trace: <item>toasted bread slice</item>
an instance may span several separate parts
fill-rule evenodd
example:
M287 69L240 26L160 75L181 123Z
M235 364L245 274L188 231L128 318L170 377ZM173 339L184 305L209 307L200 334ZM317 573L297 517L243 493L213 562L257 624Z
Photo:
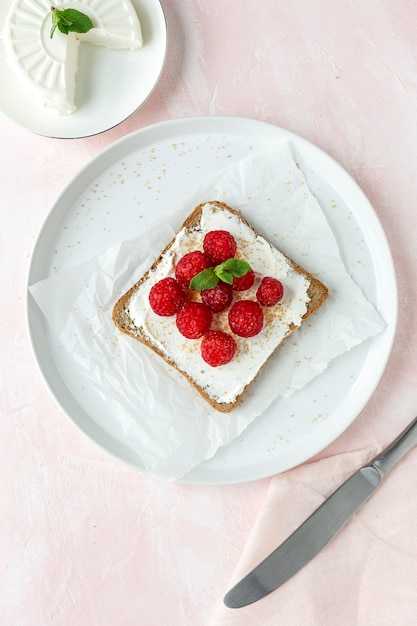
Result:
M324 303L328 295L327 287L269 243L235 210L221 202L211 201L200 205L189 215L176 235L141 279L122 295L113 308L112 319L121 332L139 341L162 357L167 363L178 370L213 408L224 413L230 412L236 407L267 361L275 353L286 338L291 334ZM238 349L236 357L229 364L213 368L204 363L199 353L199 340L186 340L177 330L174 318L160 318L151 311L147 298L152 285L165 276L174 274L175 264L184 253L193 249L202 249L203 235L210 230L220 229L222 225L234 235L242 257L247 259L258 276L258 284L263 275L274 276L277 267L282 268L276 278L284 284L284 300L265 312L265 325L260 334L250 340L237 337ZM251 292L235 292L236 299L255 299L256 283ZM227 316L220 314L214 325L231 333L226 327ZM274 260L273 267L267 267L270 259Z

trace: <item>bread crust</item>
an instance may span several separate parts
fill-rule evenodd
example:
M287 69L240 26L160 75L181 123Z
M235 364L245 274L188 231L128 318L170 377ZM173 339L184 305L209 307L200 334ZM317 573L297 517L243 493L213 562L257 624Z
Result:
M117 328L123 333L137 340L152 350L183 375L205 400L216 410L223 413L227 413L233 410L238 404L250 385L254 382L267 361L276 353L285 340L279 343L260 369L258 373L246 386L234 402L217 402L184 371L177 366L174 359L169 357L160 350L157 345L153 344L142 327L137 327L128 314L129 302L135 293L157 267L161 259L173 245L175 241L176 235L164 249L145 274L123 295L119 298L112 310L112 319ZM326 286L290 258L284 255L288 262L296 272L304 276L310 283L307 293L310 299L307 305L307 309L301 320L304 321L316 312L322 305L328 297L328 290ZM217 201L209 201L198 205L186 219L179 230L184 228L191 229L199 225L201 219L203 208L206 204L214 205L235 215L258 237L259 234L240 213L223 202ZM286 339L300 326L292 325Z

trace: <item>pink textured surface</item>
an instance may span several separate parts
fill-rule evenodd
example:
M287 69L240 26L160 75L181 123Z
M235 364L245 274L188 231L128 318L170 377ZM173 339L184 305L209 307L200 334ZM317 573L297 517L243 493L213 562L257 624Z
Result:
M416 494L417 450L409 455L379 493L318 560L271 597L248 610L232 611L222 607L222 598L231 583L308 514L334 484L327 476L342 478L362 458L345 453L375 448L396 435L417 411L417 330L415 217L417 202L415 163L417 139L417 8L414 1L382 2L242 0L238 3L163 0L169 35L168 57L160 82L145 106L119 127L90 139L63 141L35 136L0 114L1 284L0 559L0 621L1 625L126 626L233 624L335 625L416 624L417 611ZM399 323L393 351L385 373L373 397L353 425L312 463L311 485L305 484L306 465L283 476L243 485L214 488L167 484L137 473L104 453L75 429L52 400L36 369L26 334L24 305L27 264L38 230L60 190L87 161L114 140L138 128L167 119L207 114L239 115L267 121L300 134L330 153L353 175L373 203L391 245L399 283ZM301 485L301 491L288 491L288 484ZM346 577L334 574L346 569Z

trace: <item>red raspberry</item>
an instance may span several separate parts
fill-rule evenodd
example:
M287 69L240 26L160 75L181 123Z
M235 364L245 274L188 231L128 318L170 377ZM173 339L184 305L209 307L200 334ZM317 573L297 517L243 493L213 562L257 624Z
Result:
M197 339L203 336L210 328L212 319L212 314L208 307L203 303L191 301L184 304L177 313L176 320L176 324L179 331L182 335L189 339Z
M232 286L234 290L239 291L243 291L249 289L253 285L255 278L255 274L251 268L244 276L240 277L233 277L233 282Z
M270 277L264 277L261 282L256 293L256 296L260 304L268 307L273 306L281 300L283 296L284 291L282 283L278 280L274 278Z
M216 312L220 312L227 308L232 301L233 297L233 293L232 286L226 283L220 281L216 287L209 289L201 291L201 298L204 303L209 307L211 311Z
M234 357L237 347L235 339L230 335L221 331L209 330L204 336L201 343L201 353L203 360L211 366L215 367L229 363Z
M149 302L152 309L158 316L172 316L178 311L184 301L184 293L179 283L173 278L167 277L162 279L152 286L149 295Z
M199 251L194 251L186 254L178 261L175 270L175 274L176 278L181 285L188 287L192 278L203 270L211 266L211 262L206 255Z
M257 335L262 330L264 318L262 308L258 302L247 300L242 300L235 302L228 314L229 324L232 332L241 337L251 337Z
M236 252L237 247L236 242L232 235L228 232L223 230L215 230L207 233L204 238L203 243L203 248L205 253L214 264L219 264L228 259L229 258L233 258Z

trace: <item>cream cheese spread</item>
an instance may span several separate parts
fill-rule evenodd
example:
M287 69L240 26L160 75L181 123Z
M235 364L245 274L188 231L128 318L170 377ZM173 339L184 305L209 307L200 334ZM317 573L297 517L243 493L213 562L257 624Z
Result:
M40 98L44 105L61 114L72 114L77 108L75 102L76 76L78 65L79 43L83 42L103 46L114 49L136 49L141 47L143 42L140 21L130 0L120 0L116 3L112 0L70 0L55 5L56 9L73 8L88 15L95 27L83 34L70 32L67 36L57 29L51 39L50 35L51 25L51 0L14 0L11 5L2 35L5 47L7 61L25 86Z
M203 208L201 221L198 227L181 229L172 244L131 299L128 308L129 317L148 335L149 341L163 353L169 361L173 362L216 401L224 403L234 402L256 375L275 349L288 334L293 326L299 326L307 308L309 281L305 276L295 271L285 256L233 214L207 202ZM173 276L176 263L187 252L201 248L205 232L221 229L229 231L235 238L238 248L238 256L248 261L256 275L255 283L250 290L234 293L234 299L256 299L255 293L263 276L275 277L284 285L284 297L277 306L264 309L265 326L257 336L246 339L234 336L238 345L236 355L230 363L214 369L204 362L200 354L200 340L190 340L183 337L177 329L174 317L161 317L152 312L148 300L150 288L165 276ZM228 331L227 311L213 315L212 328Z

